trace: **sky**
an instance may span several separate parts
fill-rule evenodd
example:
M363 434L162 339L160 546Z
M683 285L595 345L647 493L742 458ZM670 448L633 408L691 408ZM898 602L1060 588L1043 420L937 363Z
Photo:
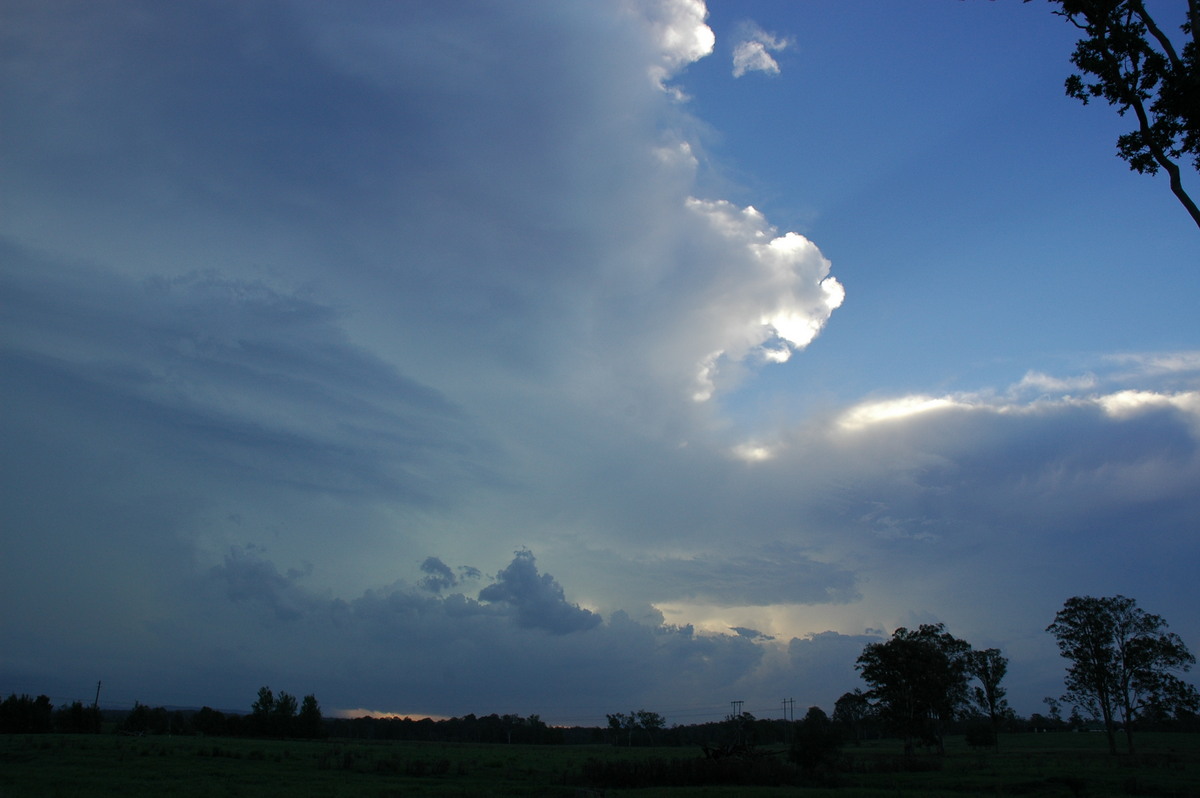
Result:
M1130 595L1200 651L1200 321L1200 235L1161 177L1135 175L1114 153L1128 120L1063 95L1075 31L1041 2L954 0L890 4L840 0L616 0L441 3L0 1L0 611L0 692L89 701L102 681L101 703L248 708L260 686L318 698L326 714L360 710L439 717L510 712L559 724L605 724L605 714L647 708L677 725L722 719L735 701L757 717L782 717L782 700L825 708L857 686L856 656L900 627L939 622L977 648L999 647L1009 659L1009 701L1024 716L1061 692L1065 664L1045 628L1071 595Z

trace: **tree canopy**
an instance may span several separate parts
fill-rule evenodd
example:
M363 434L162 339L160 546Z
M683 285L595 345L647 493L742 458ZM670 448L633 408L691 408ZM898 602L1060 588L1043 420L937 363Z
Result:
M1200 704L1197 689L1175 675L1190 669L1196 660L1178 635L1168 632L1165 620L1138 607L1135 600L1118 595L1111 597L1075 597L1068 599L1047 629L1056 638L1061 655L1070 661L1065 682L1066 692L1062 699L1084 709L1104 722L1111 753L1117 754L1115 731L1118 723L1124 728L1129 752L1134 753L1133 727L1139 718L1195 710Z
M952 636L942 624L923 624L916 631L898 627L889 641L868 644L855 665L871 689L865 695L874 701L882 720L904 739L906 753L911 753L915 740L933 744L944 752L943 727L968 700L968 676L966 655L971 649L969 644Z
M1200 171L1200 45L1196 42L1200 25L1200 0L1188 0L1178 42L1154 20L1142 0L1049 0L1059 8L1055 12L1083 32L1070 60L1080 70L1066 79L1066 93L1087 105L1093 98L1103 98L1123 116L1131 111L1138 125L1117 139L1117 152L1136 172L1154 174L1161 170L1168 174L1171 190L1199 227L1200 208L1184 188L1180 163L1190 161L1193 168Z

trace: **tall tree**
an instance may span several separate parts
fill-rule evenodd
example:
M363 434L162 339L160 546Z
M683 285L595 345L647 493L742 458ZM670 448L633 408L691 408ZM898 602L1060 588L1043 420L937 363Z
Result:
M324 736L324 730L322 714L319 703L314 694L308 694L303 698L297 720L297 726L298 736L306 738L319 738Z
M848 730L855 744L861 742L864 731L864 726L871 715L872 708L868 699L857 687L854 691L845 693L835 701L832 721L836 724Z
M272 735L284 737L292 733L297 713L298 705L296 698L285 691L281 691L276 698L271 712L269 728Z
M272 717L276 701L273 691L267 686L262 686L257 693L257 697L251 708L251 723L254 733L261 734L267 734L270 730Z
M906 755L911 755L916 739L935 744L940 753L944 753L944 727L967 701L967 674L965 657L970 650L969 644L952 636L942 624L924 624L914 631L900 627L887 642L868 644L857 660L856 667L871 688L865 695L874 701L882 720L903 738Z
M979 681L973 690L973 698L976 705L988 716L993 739L997 739L998 720L1007 710L1006 689L1000 685L1007 671L1008 661L997 648L990 648L980 651L971 651L966 654L966 668L969 676Z
M1200 170L1200 44L1200 0L1188 0L1178 43L1154 20L1142 0L1049 0L1059 8L1054 13L1065 18L1083 33L1070 60L1081 71L1066 78L1066 93L1085 103L1101 96L1123 116L1132 110L1138 126L1117 139L1117 151L1135 172L1155 174L1161 169L1168 174L1171 191L1200 227L1200 208L1184 188L1180 163L1190 160L1194 170Z
M1135 600L1118 595L1098 598L1087 596L1068 599L1047 629L1056 638L1061 655L1070 661L1065 680L1066 693L1062 699L1083 708L1104 722L1111 754L1117 754L1116 729L1118 723L1124 728L1129 753L1134 753L1133 728L1138 718L1146 714L1175 713L1200 707L1200 693L1175 674L1189 669L1196 661L1178 635L1168 632L1165 620L1138 607Z

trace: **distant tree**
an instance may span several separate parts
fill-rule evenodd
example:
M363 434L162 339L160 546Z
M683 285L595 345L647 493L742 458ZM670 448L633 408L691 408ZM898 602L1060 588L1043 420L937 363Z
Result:
M924 624L914 631L900 627L887 642L868 644L855 665L871 688L865 695L874 701L882 720L903 738L905 754L911 756L916 740L932 744L944 755L944 728L967 702L967 684L966 655L970 650L969 644L950 635L942 624Z
M1080 71L1066 79L1066 94L1085 103L1101 96L1123 116L1131 110L1138 124L1134 130L1117 138L1117 153L1138 173L1156 174L1160 168L1167 173L1171 191L1200 227L1200 209L1184 188L1179 161L1190 158L1193 168L1200 171L1200 15L1200 1L1188 0L1178 43L1159 26L1142 0L1049 0L1059 8L1055 11L1084 33L1070 60Z
M873 712L870 701L857 687L854 691L845 693L835 702L833 718L834 724L842 728L856 744L862 740L867 722Z
M136 701L134 707L126 716L120 725L120 731L132 734L143 734L151 730L152 719L150 708Z
M642 709L628 713L615 713L607 715L608 727L615 739L625 738L627 745L632 746L634 742L634 734L638 731L645 731L647 741L652 744L654 732L660 730L665 727L665 719L657 713Z
M226 718L224 713L205 706L196 712L192 719L192 725L196 733L207 736L219 736L226 733Z
M505 737L505 742L511 744L513 740L513 734L524 722L522 717L516 714L511 713L500 716L500 721Z
M808 775L831 772L836 766L840 755L842 739L833 722L820 707L813 706L809 708L804 718L796 724L793 742L789 751L789 758L794 762Z
M319 703L313 693L303 697L297 720L297 736L310 739L325 737L322 714Z
M991 648L980 651L970 650L964 655L967 674L978 681L972 691L972 697L976 706L988 719L994 745L998 739L999 719L1008 712L1005 687L999 686L1007 671L1008 660L1002 654L999 649Z
M276 736L288 736L292 734L298 709L297 698L282 690L275 699L274 705L271 711L269 725L271 733Z
M663 716L658 713L644 710L639 710L634 713L638 728L646 732L650 744L654 745L655 733L661 730L665 727L665 720Z
M0 704L0 733L44 733L52 730L54 723L54 710L50 698L41 694L35 699L25 693L19 697L14 692Z
M628 746L632 746L633 742L633 733L636 728L636 721L633 713L628 714L622 713L612 713L606 715L609 730L612 734L614 741L619 742L624 737Z
M81 701L77 700L69 705L63 704L54 713L54 723L56 730L63 733L78 734L93 734L101 732L101 715L99 709L93 705L84 705Z
M1061 712L1061 703L1059 699L1050 696L1043 698L1043 703L1047 704L1049 719L1059 725L1063 724Z
M265 718L270 714L274 707L275 703L275 698L272 690L268 686L264 686L259 689L256 699L251 708L252 715Z
M1182 681L1176 674L1190 669L1196 660L1178 635L1168 632L1165 620L1138 607L1135 600L1120 595L1112 597L1075 597L1068 599L1046 630L1055 636L1062 656L1070 661L1065 682L1067 690L1063 699L1085 709L1104 723L1111 754L1117 754L1116 729L1119 724L1124 727L1129 754L1134 753L1133 727L1142 715L1195 711L1200 705L1200 696L1195 687Z

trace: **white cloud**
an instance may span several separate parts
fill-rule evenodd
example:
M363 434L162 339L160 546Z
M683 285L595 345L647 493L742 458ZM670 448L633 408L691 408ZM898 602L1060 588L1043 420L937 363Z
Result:
M668 87L666 82L688 65L710 54L715 44L715 35L705 22L708 14L704 0L643 0L626 6L649 22L659 49L659 60L650 67L649 73L655 85L671 94L677 99L685 99L685 95L676 87Z
M742 26L741 36L733 51L733 76L738 79L748 72L755 71L771 74L780 74L780 66L771 53L785 50L792 45L791 40L773 35L764 31L752 23L747 23Z
M696 340L707 342L707 351L697 359L695 399L706 400L717 390L724 365L738 366L752 358L768 362L785 362L791 353L808 346L846 296L843 288L829 273L830 264L811 241L792 231L779 236L755 207L740 209L725 201L709 201L689 198L688 206L717 232L728 247L720 254L728 263L713 262L723 273L713 275L719 289L708 296L708 305L700 304L694 312Z
M1037 371L1029 371L1012 390L1016 393L1024 393L1032 391L1037 391L1049 393L1059 393L1092 389L1098 384L1095 375L1085 375L1073 377L1053 377Z
M904 419L918 414L963 405L957 400L946 397L932 397L918 395L865 403L852 408L844 413L839 420L840 426L847 429L859 429L878 423Z

